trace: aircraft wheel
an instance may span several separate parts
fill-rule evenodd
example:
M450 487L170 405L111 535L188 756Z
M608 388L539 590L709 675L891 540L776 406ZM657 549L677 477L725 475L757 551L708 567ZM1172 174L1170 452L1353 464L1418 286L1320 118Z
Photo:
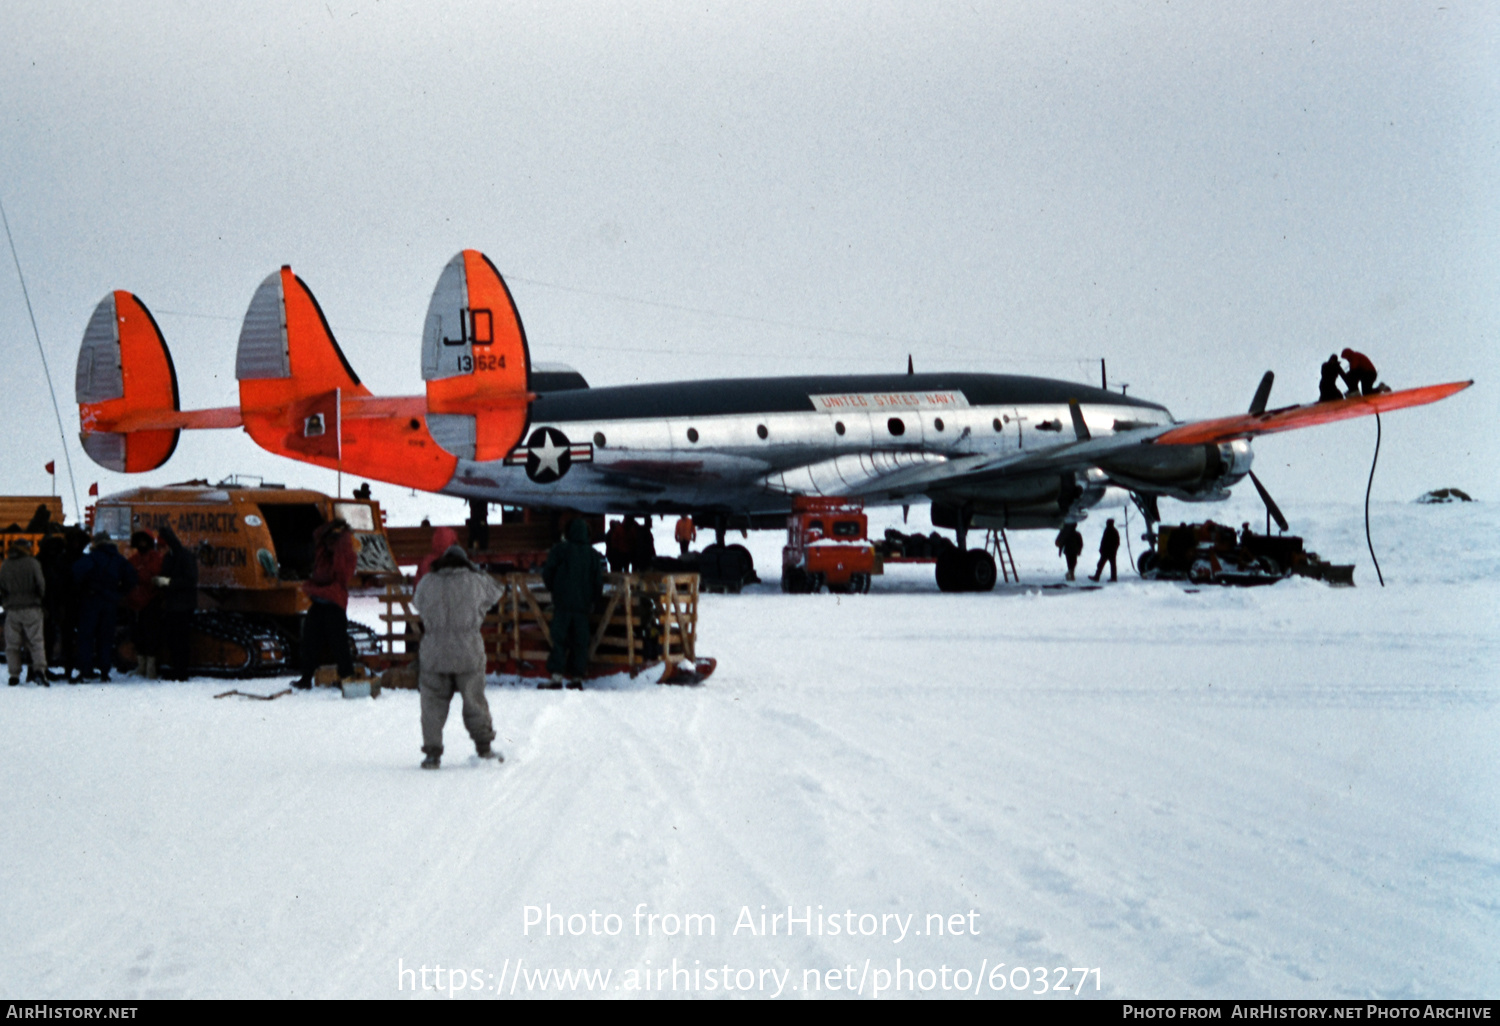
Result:
M956 592L964 590L962 578L964 554L955 548L943 550L938 557L936 565L936 578L939 589L944 592Z
M805 593L809 590L807 586L807 574L799 567L784 567L781 582L781 588L784 593L793 594L800 594Z
M980 592L992 591L998 578L997 566L992 556L981 548L964 553L963 566L963 578L964 590Z
M1137 569L1139 574L1143 577L1147 577L1155 569L1157 562L1157 555L1154 550L1147 549L1137 561Z
M737 558L738 565L742 577L747 577L754 573L754 560L750 552L745 546L738 544L726 546L725 552L733 555L729 558Z

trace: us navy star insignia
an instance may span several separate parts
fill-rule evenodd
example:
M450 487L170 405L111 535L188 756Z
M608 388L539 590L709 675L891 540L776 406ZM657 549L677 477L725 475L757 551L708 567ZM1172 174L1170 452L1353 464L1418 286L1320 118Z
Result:
M505 459L507 465L524 466L529 479L540 484L550 484L564 476L574 462L591 462L593 457L593 445L589 443L573 443L557 428L543 427L535 430L523 446L512 451Z

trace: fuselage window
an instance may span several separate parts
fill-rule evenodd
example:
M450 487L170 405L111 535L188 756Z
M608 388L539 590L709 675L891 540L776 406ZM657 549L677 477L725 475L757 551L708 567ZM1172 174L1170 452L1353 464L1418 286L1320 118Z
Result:
M940 418L934 418L934 427L936 431L940 432L944 431L944 421Z
M763 424L757 425L757 434L760 439L764 440L768 438L768 428Z
M594 442L597 447L602 448L606 447L606 436L601 432L596 432L593 437Z
M846 429L844 424L842 421L835 422L835 433L841 436L845 434Z
M696 428L689 427L687 431L686 436L690 443L696 443L699 439L699 434Z
M893 417L888 419L888 431L893 436L900 436L904 434L905 430L904 421L898 417Z
M995 418L992 422L993 430L996 432L1002 432L1002 423L1000 418Z

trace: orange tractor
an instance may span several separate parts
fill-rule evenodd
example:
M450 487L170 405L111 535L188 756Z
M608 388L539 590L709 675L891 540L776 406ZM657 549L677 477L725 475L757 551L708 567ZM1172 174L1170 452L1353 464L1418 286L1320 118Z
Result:
M788 518L788 541L783 550L782 591L789 593L815 593L826 587L831 592L868 593L876 567L875 552L867 537L868 521L859 500L818 497L798 497Z
M102 497L90 511L90 531L107 533L127 556L132 532L171 526L199 562L199 608L194 618L191 651L193 672L246 675L285 672L295 667L301 617L311 604L300 588L313 569L312 533L319 525L335 517L347 520L360 542L356 583L369 585L399 573L391 553L378 503L372 500L332 498L320 492L269 485L248 487L231 478L215 486L201 480L163 487L144 487ZM351 621L350 635L357 654L373 653L376 646L373 630ZM134 653L125 651L121 657L127 663Z

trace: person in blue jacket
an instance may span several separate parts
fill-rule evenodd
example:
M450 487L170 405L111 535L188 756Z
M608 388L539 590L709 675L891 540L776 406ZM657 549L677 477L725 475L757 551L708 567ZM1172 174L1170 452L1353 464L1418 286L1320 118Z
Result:
M95 536L89 553L77 560L72 569L73 577L80 589L81 607L77 641L77 664L80 669L80 680L96 679L94 668L98 670L97 679L108 682L114 654L116 625L122 597L138 584L138 575L127 559L121 555L108 534L100 533Z

